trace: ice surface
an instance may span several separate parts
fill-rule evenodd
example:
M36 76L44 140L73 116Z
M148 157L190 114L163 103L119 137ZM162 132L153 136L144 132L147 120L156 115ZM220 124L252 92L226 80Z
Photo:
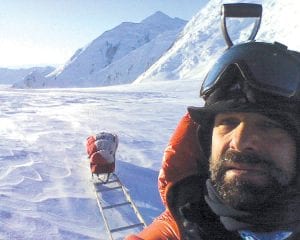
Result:
M93 187L90 181L91 176L84 144L87 136L103 130L111 131L119 135L120 143L117 153L116 172L128 190L147 223L151 222L163 209L157 189L157 178L163 151L171 134L180 118L186 111L186 106L192 104L200 104L197 89L200 83L194 81L175 84L167 82L138 85L126 85L115 87L80 89L24 90L16 90L4 87L0 88L0 139L0 239L108 239L105 230L98 208ZM115 224L119 223L128 217L122 211L118 214L114 214Z

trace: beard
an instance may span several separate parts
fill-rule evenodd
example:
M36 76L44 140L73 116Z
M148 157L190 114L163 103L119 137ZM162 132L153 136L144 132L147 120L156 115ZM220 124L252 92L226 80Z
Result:
M273 163L255 153L242 153L231 150L227 150L217 161L210 159L210 163L211 181L218 194L225 203L239 210L257 210L262 209L270 204L274 198L279 195L289 183L287 174L280 169L276 167ZM264 184L258 184L250 179L237 176L234 176L228 179L226 177L227 170L229 170L228 165L234 163L243 163L249 166L260 166L260 168L265 169L264 174Z

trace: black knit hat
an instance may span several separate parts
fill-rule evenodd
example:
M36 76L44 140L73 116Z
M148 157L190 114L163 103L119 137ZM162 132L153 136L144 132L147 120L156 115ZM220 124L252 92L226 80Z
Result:
M242 74L233 65L228 72L230 75L230 83L225 85L221 85L212 92L206 99L205 106L203 107L188 107L188 110L193 120L199 124L200 142L203 149L208 158L210 154L212 128L216 114L227 112L253 112L262 114L280 123L282 127L292 135L297 142L300 135L300 106L299 102L291 100L290 99L261 91L250 86L243 78Z

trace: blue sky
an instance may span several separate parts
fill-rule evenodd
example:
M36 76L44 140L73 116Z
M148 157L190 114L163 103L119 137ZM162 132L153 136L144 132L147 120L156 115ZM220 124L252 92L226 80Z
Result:
M209 0L25 0L1 0L0 17L0 67L15 67L32 65L55 64L61 64L68 60L77 49L87 44L100 35L105 31L110 29L125 21L134 22L139 22L148 16L159 10L172 17L177 17L188 20L199 11L199 9Z

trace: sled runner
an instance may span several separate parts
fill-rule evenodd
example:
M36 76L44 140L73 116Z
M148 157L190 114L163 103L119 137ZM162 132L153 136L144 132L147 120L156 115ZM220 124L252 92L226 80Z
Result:
M106 228L110 240L121 239L129 233L126 230L130 233L141 231L146 225L142 217L125 187L115 173L115 157L118 144L118 135L107 132L101 132L93 136L87 138L86 147L90 163L90 167L92 174L92 181L96 196L98 206Z

